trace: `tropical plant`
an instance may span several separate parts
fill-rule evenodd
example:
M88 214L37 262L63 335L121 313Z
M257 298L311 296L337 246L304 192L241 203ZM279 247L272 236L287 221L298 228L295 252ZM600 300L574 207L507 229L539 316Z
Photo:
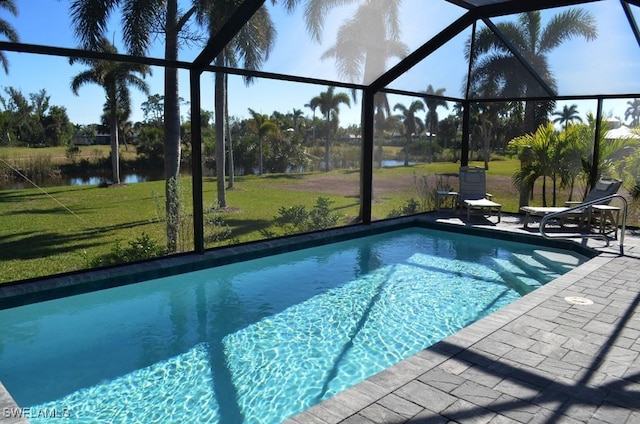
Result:
M317 96L311 99L310 104L313 110L317 107L326 119L325 157L325 171L330 171L330 148L332 144L332 139L339 125L339 108L340 104L346 104L349 108L351 103L349 96L345 93L335 93L335 87L328 87L327 91L321 93Z
M148 95L149 89L147 84L142 78L151 73L149 68L145 65L104 60L73 57L69 59L70 65L78 62L91 67L77 75L71 80L71 90L77 97L79 88L86 84L97 84L104 88L107 100L104 108L108 111L111 143L111 153L113 180L114 184L120 184L119 145L119 134L118 115L122 110L126 116L130 110L130 99L129 86L135 87ZM115 54L117 50L105 37L97 47L100 52Z
M447 101L434 96L442 97L446 89L444 88L439 88L435 91L431 84L429 84L424 94L423 100L427 110L426 118L425 122L430 133L429 138L431 144L432 142L432 138L438 126L439 119L437 112L437 107L443 107L448 110L448 106ZM447 148L446 143L443 147Z
M398 103L393 107L394 111L399 110L401 111L401 117L404 128L405 139L404 154L404 166L409 166L409 151L413 135L422 132L424 128L424 125L421 119L416 116L418 111L424 111L424 104L419 100L414 100L408 108L404 104Z
M19 37L16 31L12 25L7 21L3 19L0 19L0 35L4 36L11 42L19 43ZM0 3L0 8L8 12L14 16L18 16L18 10L14 0L2 0ZM9 63L7 58L4 52L0 50L0 62L6 74L8 74L9 68Z
M625 112L625 121L631 117L632 119L630 126L635 127L640 125L640 99L634 97L633 101L627 101L627 105L629 105Z
M527 160L524 160L520 169L513 175L513 179L515 186L521 189L526 187L531 193L535 183L538 178L542 177L543 181L542 188L542 200L543 206L547 207L547 199L546 195L547 189L547 177L551 177L554 183L554 194L555 192L555 177L557 158L558 135L552 124L541 125L536 132L532 134L528 134L515 138L509 143L509 147L520 152L525 151Z
M554 15L546 26L542 26L542 16L540 10L520 14L515 22L501 22L494 25L507 38L538 75L553 90L556 84L546 56L564 42L577 37L582 37L589 41L597 38L597 30L594 17L586 10L579 8L571 8ZM494 90L493 95L505 97L525 97L548 96L531 74L524 71L518 57L512 53L510 49L488 26L477 32L474 43L468 40L465 50L467 56L472 61L471 78L471 91L478 91L490 86ZM533 133L540 123L544 121L548 115L544 109L536 111L537 102L529 100L525 103L524 131ZM541 119L536 123L536 118Z
M280 130L275 123L269 119L268 115L259 113L250 108L248 110L251 116L251 119L248 123L248 128L257 136L258 144L258 174L263 175L263 138L270 134L276 133Z

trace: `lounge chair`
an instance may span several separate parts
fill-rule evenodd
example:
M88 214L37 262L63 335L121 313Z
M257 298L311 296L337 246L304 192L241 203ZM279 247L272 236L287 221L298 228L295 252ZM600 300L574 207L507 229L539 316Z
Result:
M573 207L605 197L615 194L619 190L622 181L614 179L601 179L596 184L594 188L590 190L584 200L580 202L565 202L565 207L542 207L524 206L519 209L525 213L524 222L524 228L527 229L531 216L537 216L541 217L553 213L565 211ZM579 226L582 227L582 225L589 215L589 207L572 212L561 218L561 226L566 218L577 218L579 221ZM604 205L609 202L603 202Z
M461 209L466 209L467 217L469 220L471 211L480 211L485 215L492 216L495 212L498 218L498 224L501 220L501 209L502 205L491 200L492 195L486 192L486 177L484 168L468 167L460 167L459 180L460 185L459 196L459 202Z

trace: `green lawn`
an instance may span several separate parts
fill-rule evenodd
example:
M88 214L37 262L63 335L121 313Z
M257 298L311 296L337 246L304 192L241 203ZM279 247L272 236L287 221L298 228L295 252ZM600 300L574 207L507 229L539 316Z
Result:
M47 188L45 192L35 189L0 191L0 214L2 221L0 232L0 283L89 268L92 260L111 252L117 240L124 245L146 234L160 246L165 245L164 198L164 180L117 187L75 186ZM274 226L274 219L281 207L301 205L311 209L319 196L328 198L333 202L331 212L341 214L340 225L348 225L359 213L359 170L336 170L328 173L280 174L236 177L236 188L227 192L228 210L217 212L231 232L232 242L246 242L264 238L260 230L268 230L278 234L280 230ZM457 189L457 178L451 176L457 173L459 165L455 163L435 163L401 167L374 169L374 188L373 219L384 219L395 209L400 209L410 199L420 199L421 194L415 183L423 178L428 181L428 188L432 194L438 179L449 181L453 189ZM514 160L491 163L487 176L488 189L506 212L516 212L518 208L518 194L511 182L511 176L520 162ZM186 177L181 180L183 219L184 224L180 231L182 242L180 246L185 250L191 250L193 232L190 218L192 199L190 178ZM205 178L203 185L205 209L217 204L215 178ZM205 233L212 231L213 224L205 223ZM211 242L206 247L215 247L216 243Z

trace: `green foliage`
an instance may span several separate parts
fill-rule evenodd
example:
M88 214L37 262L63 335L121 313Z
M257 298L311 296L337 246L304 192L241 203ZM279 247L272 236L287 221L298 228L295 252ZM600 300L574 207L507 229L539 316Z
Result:
M72 163L76 163L77 159L80 154L80 148L74 145L70 145L66 148L65 153L65 157Z
M279 216L274 217L275 221L275 225L283 231L284 235L290 235L327 229L337 226L340 219L341 215L337 213L332 213L330 207L334 202L325 197L318 197L313 208L309 210L303 205L296 205L288 207L279 207ZM275 237L274 233L263 229L262 234L266 237Z
M416 214L421 212L420 208L420 204L415 198L410 198L399 208L395 208L391 210L387 216L387 218L394 218L398 217Z
M140 130L138 137L138 145L136 146L137 152L141 159L148 162L149 166L162 166L164 159L164 133L162 128L146 126Z
M110 253L95 258L89 261L89 266L93 267L122 264L132 262L155 258L166 254L166 251L158 245L159 244L147 234L143 232L142 234L132 241L127 242L127 246L123 246L121 240L116 240L113 245Z

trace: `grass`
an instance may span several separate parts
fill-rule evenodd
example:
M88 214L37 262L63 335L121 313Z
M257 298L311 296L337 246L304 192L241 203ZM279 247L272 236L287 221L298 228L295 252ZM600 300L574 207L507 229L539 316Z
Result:
M0 157L13 160L18 162L25 159L45 155L49 156L54 163L59 164L63 164L68 163L68 159L66 155L67 146L57 146L55 147L38 148L20 147L4 147L0 148ZM110 145L92 145L90 146L78 146L80 151L76 160L86 159L91 160L97 157L109 157L110 153ZM120 154L122 158L132 160L136 158L136 150L134 146L130 146L127 148L123 144L120 148Z
M120 187L100 188L93 186L71 186L48 188L45 192L35 189L0 191L0 214L3 224L0 230L0 283L89 268L93 259L111 253L117 240L124 244L146 234L161 246L165 244L164 199L164 181L153 181ZM217 212L231 232L232 243L263 239L261 230L269 230L279 234L279 229L273 225L279 208L302 204L311 210L318 197L327 197L332 203L332 211L341 215L341 225L348 225L359 213L359 170L336 170L327 173L321 172L297 174L270 174L262 176L244 176L236 178L236 188L227 192L228 209ZM442 162L401 167L374 169L374 190L373 219L385 219L394 209L399 210L411 198L419 200L421 195L414 182L424 177L428 180L431 193L439 180L457 190L458 164ZM488 186L496 201L502 204L505 212L516 212L518 208L518 194L511 182L511 176L520 162L507 160L491 163L487 176ZM185 225L180 231L186 251L191 249L193 232L189 216L192 203L190 177L181 180L182 205ZM217 205L215 178L205 178L203 184L203 196L205 208ZM213 228L205 227L205 234ZM216 246L212 241L207 248Z

